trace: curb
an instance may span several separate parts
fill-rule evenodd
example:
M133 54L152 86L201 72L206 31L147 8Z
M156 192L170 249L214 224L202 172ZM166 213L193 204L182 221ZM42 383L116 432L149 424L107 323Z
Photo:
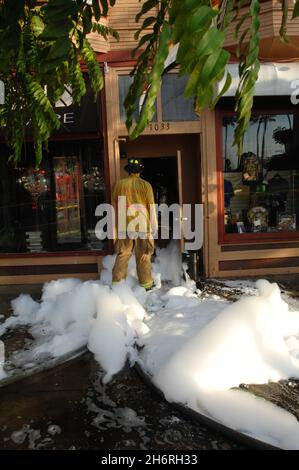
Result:
M220 423L207 416L200 413L182 404L174 402L167 402L183 414L202 425L203 425L212 430L220 433L226 437L251 449L252 450L284 450L280 448L246 435ZM166 400L162 391L153 383L149 374L144 371L139 363L135 363L134 368L140 377L146 384L148 386L163 399Z
M81 356L88 351L87 346L82 347L77 349L56 358L53 358L46 362L46 364L38 365L26 371L26 370L19 374L11 375L0 380L0 388L1 388L24 379L39 373L53 368L67 362L75 359Z

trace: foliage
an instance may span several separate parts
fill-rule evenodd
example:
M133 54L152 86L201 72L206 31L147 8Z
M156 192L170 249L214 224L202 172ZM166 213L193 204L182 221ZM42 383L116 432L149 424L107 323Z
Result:
M125 102L127 113L126 125L131 139L137 138L151 120L155 112L155 102L161 86L165 61L172 47L178 46L176 61L180 75L188 76L185 96L194 98L195 108L198 113L208 106L213 107L230 86L231 78L226 67L231 55L225 48L227 33L233 29L238 42L237 51L239 62L240 83L236 95L236 113L235 142L241 154L244 133L250 120L254 89L259 70L259 54L260 0L140 0L141 8L135 19L138 25L135 35L138 45L132 54L136 59L136 64L132 73L133 81ZM103 77L94 52L87 38L89 32L96 32L106 39L111 35L118 39L118 33L100 22L117 0L49 0L42 6L38 0L2 0L0 4L0 80L4 81L6 89L6 100L4 105L0 105L0 125L12 150L12 158L19 161L26 128L31 131L35 147L37 165L42 157L42 146L60 124L54 110L54 104L62 96L66 83L72 86L74 102L79 103L86 90L82 69L82 62L86 66L95 96L103 86ZM280 0L282 15L280 33L282 41L288 41L286 27L290 6L288 0ZM136 101L142 103L140 116L137 123L132 122ZM299 16L299 0L291 7L293 19ZM219 82L224 84L219 92Z
M0 78L5 84L5 104L0 106L0 125L12 150L11 159L19 160L26 130L32 134L35 147L37 166L42 159L42 147L55 129L59 128L60 124L53 107L64 91L64 85L72 85L74 102L79 103L86 90L81 66L83 62L87 69L95 96L103 86L102 72L86 35L92 31L96 31L106 39L111 34L117 38L117 32L100 24L102 17L107 15L108 7L114 5L115 0L91 0L48 0L42 7L37 0L6 0L0 3Z
M291 129L287 129L284 127L279 127L273 131L273 138L275 141L275 142L280 144L285 145L293 139L293 130Z
M233 21L234 33L238 43L237 50L240 80L236 95L236 105L237 123L234 142L238 147L239 155L242 151L243 137L250 120L255 84L258 78L259 66L259 56L260 0L147 0L142 2L141 10L136 17L136 21L145 18L135 37L140 40L138 46L133 52L136 57L136 65L132 73L134 79L125 102L127 113L126 123L131 139L137 138L151 120L155 111L154 104L160 89L164 70L163 64L169 52L174 45L178 45L175 65L179 66L179 74L189 76L185 91L185 97L194 97L196 111L199 112L208 106L213 107L230 86L232 78L225 68L231 56L224 46L227 33ZM281 40L288 41L286 27L289 10L288 0L280 0L282 11L282 22L280 30ZM135 104L138 99L143 103L139 120L135 125L133 119ZM293 9L293 18L299 16L299 0L296 0ZM220 80L223 84L222 90L218 89ZM152 32L148 32L148 26L152 26Z

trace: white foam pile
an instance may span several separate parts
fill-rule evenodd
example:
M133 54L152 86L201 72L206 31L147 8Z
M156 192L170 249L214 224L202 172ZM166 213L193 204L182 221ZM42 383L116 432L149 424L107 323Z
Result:
M36 302L27 294L22 294L12 302L13 314L0 327L0 337L7 329L22 325L30 325L29 333L35 338L33 344L26 350L16 352L10 356L9 360L16 368L29 369L33 367L37 361L60 357L87 345L107 373L103 381L107 381L123 367L128 357L132 362L136 353L133 345L137 337L141 336L149 330L143 321L146 314L143 304L147 301L148 294L137 282L136 266L133 257L129 266L129 274L126 281L111 287L111 273L114 262L116 256L107 256L104 260L104 268L99 281L89 281L83 282L77 279L68 279L52 281L44 284L42 293L41 302ZM177 248L171 245L168 249L160 250L156 265L153 270L156 285L161 286L161 275L158 270L167 271L164 265L169 258L163 253L171 250L173 270L180 273L181 269Z
M240 390L229 390L243 383L265 383L299 376L299 312L291 310L281 298L278 286L267 281L261 280L257 282L258 295L243 298L228 306L227 302L222 302L222 309L219 301L211 301L199 302L197 307L190 306L190 297L184 309L184 299L186 292L176 290L175 296L179 297L176 309L166 312L170 323L164 323L161 312L149 322L150 331L143 339L145 347L142 356L145 368L153 374L153 379L157 386L164 391L167 400L182 403L200 412L211 416L228 426L280 447L284 448L299 449L299 423L293 415L262 399ZM176 304L172 297L166 304L166 309Z
M49 355L58 357L87 344L106 372L104 379L105 384L122 368L128 358L131 363L138 360L144 369L152 374L154 382L164 393L168 400L182 403L235 429L282 448L299 449L299 424L293 415L262 399L240 390L230 390L242 383L263 383L299 376L299 313L293 305L289 306L282 300L278 286L262 280L258 281L256 289L251 289L249 297L244 297L232 304L214 295L199 297L194 282L178 280L182 268L177 247L173 243L169 248L159 251L157 260L153 267L156 284L161 286L161 280L170 281L171 285L163 284L161 289L148 293L138 285L134 259L130 263L127 281L111 287L111 272L115 256L106 256L100 280L83 282L75 279L53 281L44 285L41 302L36 302L24 293L12 302L14 314L0 326L0 334L17 325L31 325L30 332L35 339L30 350L17 353L13 359L16 364L18 356L24 367L32 367L35 358ZM139 355L134 347L135 342L144 347Z
M87 344L96 357L107 372L106 380L108 380L123 367L128 353L137 335L147 328L142 321L145 314L144 309L133 294L130 286L123 283L118 286L111 288L98 281L83 282L73 279L53 281L44 285L41 303L34 302L29 295L23 294L13 301L14 316L4 323L3 330L15 324L31 324L29 331L36 339L29 350L16 353L10 359L15 365L30 369L36 358L57 357L62 356Z
M5 354L5 347L4 343L0 340L0 380L6 377L7 375L5 371L4 372Z

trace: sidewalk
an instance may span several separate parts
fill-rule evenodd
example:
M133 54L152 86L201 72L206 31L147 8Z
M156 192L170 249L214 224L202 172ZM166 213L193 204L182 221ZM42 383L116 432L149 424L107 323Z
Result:
M100 380L102 373L99 366L93 359L89 352L79 359L62 365L0 389L0 448L13 450L26 449L37 449L54 450L58 449L137 450L160 450L240 449L241 447L215 432L210 431L180 413L170 404L163 400L146 386L134 370L128 367L124 368L107 387L103 387Z
M127 366L105 388L101 384L102 372L99 365L93 358L92 354L86 353L81 357L15 382L0 388L0 448L13 450L26 449L95 449L115 450L122 449L174 449L178 450L189 449L240 449L240 446L217 433L210 431L183 415L170 404L163 400L146 386L136 372ZM41 292L42 285L0 287L0 313L6 317L11 314L10 301L22 293L28 293L38 300ZM30 340L30 335L25 327L19 327L6 333L2 338L5 342L6 356L25 346L26 341Z
M203 293L214 294L224 297L228 300L235 301L241 296L245 295L242 287L238 288L238 284L248 280L254 282L261 277L248 277L244 278L210 279L198 281L198 287ZM22 293L30 294L34 300L40 300L43 284L36 284L34 285L0 286L0 325L8 317L12 314L10 302ZM9 329L1 338L5 345L5 354L6 360L16 351L28 348L33 339L26 326L20 325L13 329ZM277 282L280 288L282 293L286 291L292 296L299 298L299 274L292 274L288 275L275 275L263 276L271 282ZM227 288L225 288L225 281L235 281ZM36 370L40 370L43 368L38 366ZM50 368L53 365L49 364Z
M0 388L0 448L5 449L103 449L107 450L128 449L162 449L166 450L203 449L241 449L239 445L214 432L207 430L198 423L183 415L147 387L133 369L127 367L120 373L105 388L101 383L102 371L90 353L86 354L77 359ZM42 285L26 286L0 287L0 314L10 315L10 301L21 293L30 293L37 300L40 296ZM7 332L4 338L7 354L23 347L30 338L25 327ZM280 287L289 291L295 296L299 296L299 275L267 276L268 280L279 283ZM206 288L210 290L214 285L218 294L220 289L216 281L206 281Z

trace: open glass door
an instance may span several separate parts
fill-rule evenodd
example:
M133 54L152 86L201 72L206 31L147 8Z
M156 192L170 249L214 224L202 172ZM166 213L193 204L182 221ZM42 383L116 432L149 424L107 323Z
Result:
M184 232L183 228L184 228L183 207L183 192L182 171L182 164L181 151L177 149L177 164L178 186L178 193L180 209L180 216L179 221L175 221L180 224L180 242L181 252L183 252L185 243L184 242Z

